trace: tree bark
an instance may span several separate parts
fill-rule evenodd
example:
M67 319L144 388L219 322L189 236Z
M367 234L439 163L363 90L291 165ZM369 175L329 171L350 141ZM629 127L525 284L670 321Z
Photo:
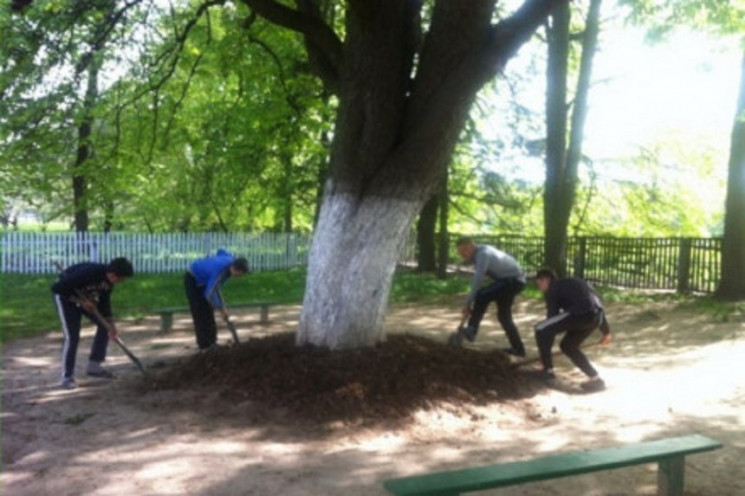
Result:
M439 214L439 227L438 250L438 268L437 275L439 279L445 279L447 276L447 272L449 260L450 238L448 229L449 209L449 192L448 194L449 174L443 178L442 184L438 192L440 205Z
M323 76L329 90L337 89L339 104L324 196L310 254L306 292L296 342L338 348L369 346L384 340L383 324L393 272L401 249L420 210L438 188L478 90L497 73L522 44L526 42L556 4L558 0L526 0L524 6L508 18L492 26L495 0L439 0L434 3L426 38L421 40L420 1L390 2L359 0L347 3L345 39L339 46L317 22L306 22L269 0L244 0L271 21L303 32L314 52L329 50L324 59L334 70L325 70ZM338 81L328 81L338 73Z
M570 9L568 5L563 5L555 10L551 17L553 22L548 29L548 49L546 121L547 127L546 177L544 199L545 263L562 276L566 275L567 244L569 223L574 206L579 164L582 158L582 147L593 61L597 45L601 0L591 0L582 41L582 52L577 85L571 113L571 122L568 122L569 109L567 86L570 38Z
M546 115L546 174L544 196L545 263L562 276L566 274L567 211L571 209L571 205L566 205L567 172L566 153L567 129L567 84L569 40L570 9L568 5L562 5L556 9L550 17L550 22L547 28L548 49Z
M417 270L423 272L435 272L437 267L436 258L435 233L437 222L437 218L439 199L437 195L433 195L425 204L420 214L417 224L417 243L418 251Z
M93 117L92 113L98 98L98 74L100 67L100 54L93 52L93 61L88 67L88 75L86 91L83 103L81 122L78 126L78 145L76 159L73 167L72 182L74 217L74 227L77 232L87 232L89 228L88 177L87 165L93 154L91 140Z
M369 346L384 340L383 326L394 269L412 222L420 207L418 202L377 197L368 197L359 202L357 198L347 193L326 194L314 236L309 261L307 283L296 343L329 347L333 349Z
M725 217L722 253L721 279L715 295L719 299L727 301L745 300L745 53L741 65L741 75L738 102L732 130L728 171L727 193L725 205Z

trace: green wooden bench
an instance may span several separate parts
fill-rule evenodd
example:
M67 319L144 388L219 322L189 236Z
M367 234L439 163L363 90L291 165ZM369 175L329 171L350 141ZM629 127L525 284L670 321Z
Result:
M189 307L169 307L167 308L161 308L152 310L151 312L160 316L160 328L163 333L170 331L172 328L174 313L185 313L189 312ZM264 324L268 323L269 317L269 307L277 304L274 302L262 301L263 302L231 303L228 308L232 310L238 308L260 308L260 322Z
M658 462L658 496L683 496L684 476L684 459L686 455L718 449L723 446L718 441L699 435L686 436L639 443L619 447L551 455L528 460L450 471L386 480L383 485L390 492L398 496L430 495L452 496L463 493L569 476L654 462Z

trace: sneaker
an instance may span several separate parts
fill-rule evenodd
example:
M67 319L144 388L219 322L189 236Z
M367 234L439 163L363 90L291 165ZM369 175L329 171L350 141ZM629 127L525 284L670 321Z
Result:
M206 347L202 348L199 349L199 353L208 353L217 350L219 347L218 343L214 343Z
M556 377L553 370L542 370L540 374L540 379L545 382L552 382L556 380Z
M101 366L100 363L91 361L88 365L87 370L87 375L92 377L110 379L114 378L114 374L109 371Z
M518 350L514 348L510 347L508 348L503 348L501 351L509 355L512 355L518 357L524 357L527 355L526 354L525 350Z
M605 389L605 383L600 377L596 377L584 382L580 385L583 390L589 392L594 392L601 391Z
M114 379L114 374L109 371L104 369L99 369L101 370L89 370L87 371L87 375L91 377L110 379Z
M74 378L70 377L64 377L60 383L60 387L64 389L74 389L78 386L77 385L75 381Z

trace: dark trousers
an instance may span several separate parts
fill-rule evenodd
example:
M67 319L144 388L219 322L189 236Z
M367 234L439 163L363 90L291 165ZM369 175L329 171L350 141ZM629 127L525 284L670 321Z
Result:
M98 326L92 345L89 360L99 363L105 361L109 339L108 330L97 322L94 317L83 310L75 304L62 298L56 293L53 297L62 325L64 336L62 355L62 377L72 378L74 374L81 327L82 318L83 314Z
M576 316L567 313L562 313L538 323L535 327L535 337L545 371L553 368L551 350L556 336L561 333L566 332L566 334L559 344L563 353L567 355L573 363L589 377L597 376L597 371L590 363L586 356L581 350L580 346L601 323L602 312Z
M215 344L217 340L217 331L213 308L204 295L205 287L198 285L196 280L192 274L187 272L184 279L186 296L188 300L191 315L193 320L197 344L200 349L205 349Z
M525 283L513 278L514 279L500 279L495 281L491 284L480 289L476 295L468 325L477 332L487 308L491 302L496 302L497 308L497 319L505 332L512 348L519 352L524 352L524 347L517 328L513 320L512 313L512 307L515 297L525 288Z

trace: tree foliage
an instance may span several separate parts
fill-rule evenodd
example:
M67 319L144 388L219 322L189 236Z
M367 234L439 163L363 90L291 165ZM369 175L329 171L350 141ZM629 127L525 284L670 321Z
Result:
M77 149L75 131L84 120L85 74L95 53L101 65L97 99L89 108L92 127L86 142L92 149L87 161L76 170L87 180L86 199L95 226L114 225L118 228L159 230L310 229L315 212L321 171L328 151L323 135L329 132L333 107L315 78L311 78L298 38L255 17L244 7L207 3L192 10L183 5L169 13L158 8L157 2L101 3L112 10L108 17L93 15L100 6L94 2L78 2L73 10L67 2L37 1L20 16L3 11L0 20L9 36L0 43L6 62L0 75L4 119L0 121L3 169L0 178L4 199L34 206L56 205L59 217L69 217L73 210L70 182Z
M745 62L743 62L740 79L740 88L736 103L731 136L727 191L725 211L721 282L716 295L723 299L745 299L745 183L743 179L745 175ZM700 0L667 0L660 2L645 1L632 3L634 20L652 25L650 33L654 39L663 36L681 25L690 26L724 34L735 34L741 37L745 27L745 3L734 1ZM741 47L745 51L745 38L740 38Z

